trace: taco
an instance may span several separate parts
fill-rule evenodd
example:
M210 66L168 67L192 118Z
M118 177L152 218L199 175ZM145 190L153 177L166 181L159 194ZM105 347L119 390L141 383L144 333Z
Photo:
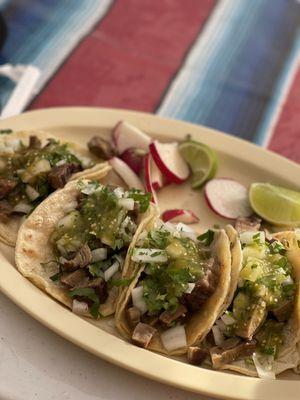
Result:
M127 249L134 237L135 232L138 234L143 225L153 218L156 208L150 204L150 194L145 194L135 189L125 190L120 187L103 186L99 182L84 179L68 182L64 188L53 193L37 207L22 225L19 231L16 247L16 265L19 271L37 286L73 310L75 313L96 318L113 314L118 296L124 286L129 284L128 280L122 279L121 273L124 266Z
M223 369L235 371L247 375L265 378L274 378L278 374L288 369L296 369L299 364L300 356L296 346L300 341L300 249L295 232L291 231L278 233L272 236L266 235L264 231L242 231L239 236L241 247L236 246L232 259L236 261L232 263L232 286L226 301L226 310L217 321L203 346L202 350L209 350L209 361L215 369ZM232 239L238 236L236 231L231 227L226 228Z
M210 230L198 237L190 228L183 224L174 225L170 223L163 224L159 219L151 221L136 239L129 250L128 255L128 263L123 272L123 278L133 280L128 289L124 291L118 302L115 317L116 326L122 336L142 347L165 354L174 355L183 354L204 339L218 316L227 295L230 283L231 258L229 242L224 230Z
M18 230L23 217L27 215L53 191L64 186L68 180L86 176L90 178L97 178L105 175L110 169L107 163L95 164L96 158L87 150L75 144L63 143L47 133L38 131L39 132L19 132L0 135L0 241L12 246L15 245Z

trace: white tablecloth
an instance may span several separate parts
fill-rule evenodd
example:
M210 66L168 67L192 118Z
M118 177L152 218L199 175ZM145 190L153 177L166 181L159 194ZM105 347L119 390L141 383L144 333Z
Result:
M207 397L189 393L146 379L108 363L75 346L46 328L25 313L0 293L0 400L31 400L35 399L50 400L92 400L96 399L149 400L158 399L187 400L208 400Z

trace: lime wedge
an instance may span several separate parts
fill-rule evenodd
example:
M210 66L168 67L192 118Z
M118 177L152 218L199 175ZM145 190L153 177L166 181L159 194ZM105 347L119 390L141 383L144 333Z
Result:
M254 211L265 220L275 225L300 225L300 192L298 192L281 187L269 184L270 183L253 183L250 188L249 197L250 203Z
M189 140L184 142L179 145L179 150L182 156L187 163L190 167L192 171L192 188L198 188L209 179L213 178L216 172L217 168L217 157L215 152L211 148L204 144L193 140Z

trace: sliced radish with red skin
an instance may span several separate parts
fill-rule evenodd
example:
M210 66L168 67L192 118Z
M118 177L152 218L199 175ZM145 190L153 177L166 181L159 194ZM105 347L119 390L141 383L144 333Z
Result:
M214 212L223 217L229 219L235 219L239 217L249 217L253 213L248 198L248 189L240 183L232 179L226 178L212 179L206 184L204 192L208 205Z
M114 157L109 160L110 164L115 171L123 180L128 186L129 188L133 188L138 189L144 191L144 187L140 179L135 173L124 161L117 157Z
M135 148L127 148L120 156L120 158L138 175L139 175L143 167L143 158L145 154L146 153L142 150Z
M157 166L152 157L151 155L151 175L152 185L154 190L158 190L162 188L164 186L163 177L163 176L160 170Z
M148 151L150 142L151 142L151 138L139 129L125 121L118 122L113 131L112 138L113 136L113 141L119 155L129 148L133 148L133 147L147 151Z
M189 174L189 167L180 154L177 142L167 143L161 143L156 140L149 145L151 154L157 166L165 177L172 183L181 184L188 178Z
M180 222L186 224L190 224L199 222L199 218L191 211L190 210L178 209L171 209L163 212L162 216L162 220L165 222Z
M148 154L144 156L144 166L143 170L144 178L144 182L147 192L151 193L152 197L151 201L156 204L158 203L157 196L152 184L151 167L151 156L152 155Z

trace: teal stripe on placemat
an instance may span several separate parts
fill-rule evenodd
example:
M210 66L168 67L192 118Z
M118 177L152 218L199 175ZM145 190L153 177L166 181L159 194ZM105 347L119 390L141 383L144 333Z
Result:
M66 1L60 0L15 0L9 2L4 10L4 15L8 25L9 33L8 39L1 54L1 63L7 62L14 64L33 64L39 68L42 72L42 76L38 83L36 90L38 93L40 90L78 43L84 36L88 34L98 21L104 16L113 0L83 0L85 1L71 0ZM11 83L2 79L0 82L0 100L3 105L11 93Z

